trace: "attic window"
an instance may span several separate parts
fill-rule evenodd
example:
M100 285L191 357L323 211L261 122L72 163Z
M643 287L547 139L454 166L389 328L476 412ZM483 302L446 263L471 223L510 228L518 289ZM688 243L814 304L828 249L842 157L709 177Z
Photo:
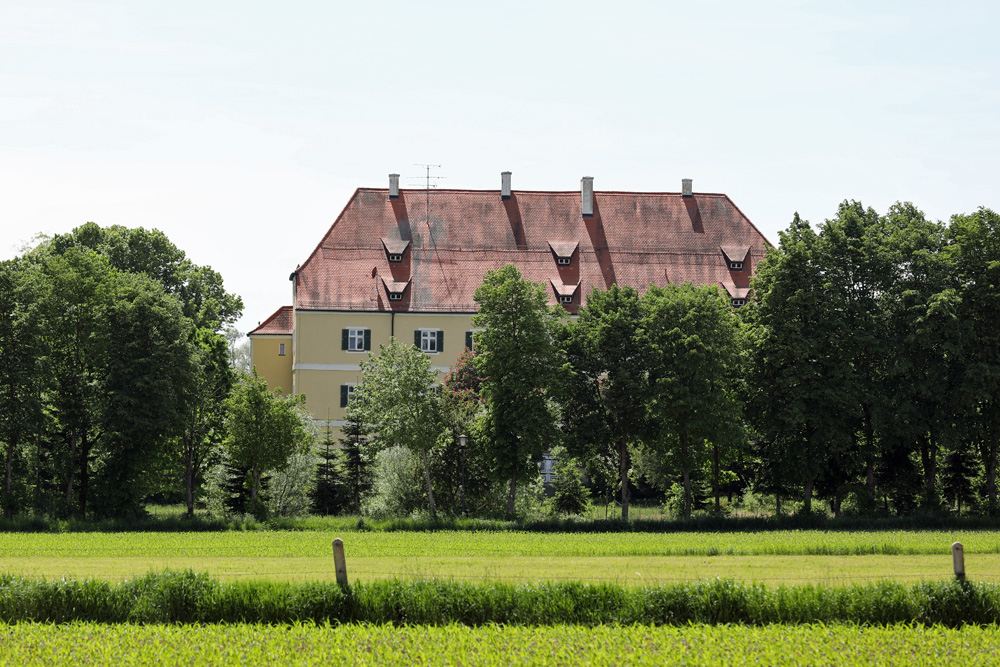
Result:
M731 303L734 308L737 308L745 305L746 301L744 298L732 298Z
M571 295L560 295L559 298L560 303L568 304L573 302L573 296Z
M730 270L739 271L743 270L743 261L730 261L729 266Z
M557 260L557 264L561 266L566 266L570 265L571 261L571 257L558 257Z
M389 292L388 297L390 301L401 301L403 297L403 292Z
M402 253L389 253L388 258L389 262L394 263L398 263L402 261Z

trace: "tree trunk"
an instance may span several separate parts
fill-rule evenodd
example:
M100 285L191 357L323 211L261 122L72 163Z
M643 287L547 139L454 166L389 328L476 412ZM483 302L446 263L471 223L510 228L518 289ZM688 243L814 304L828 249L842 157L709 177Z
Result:
M425 479L427 487L429 506L431 511L432 517L436 517L436 509L431 480L429 458L429 451L425 449L423 452L423 459L425 474Z
M91 447L89 434L85 431L81 440L80 455L80 473L79 496L79 514L81 518L85 518L87 509L89 490L89 454Z
M925 495L928 501L933 497L935 485L936 473L936 461L937 447L932 435L922 439L921 446L921 459L923 470L923 479Z
M681 435L680 438L684 491L684 515L685 519L691 519L691 492L690 465L688 461L688 440L686 435Z
M514 516L515 506L516 489L517 479L517 470L515 466L511 479L509 488L508 503L507 511L510 516Z
M776 516L781 516L781 498L780 494L776 493L775 494L776 512Z
M988 512L990 516L996 516L997 512L997 486L996 481L997 459L997 444L992 438L990 433L983 433L981 437L980 448L981 456L984 466L986 481L986 489L988 500Z
M844 493L843 489L839 486L835 492L833 506L834 518L838 518L840 514Z
M252 473L253 483L251 487L251 494L250 496L251 506L254 504L257 498L260 483L260 479L263 473L255 467L252 469Z
M184 475L185 487L185 497L187 510L186 514L189 519L194 518L194 468L192 458L191 442L187 434L184 438L185 462L185 471Z
M72 512L72 500L74 488L75 474L75 459L77 447L76 434L69 434L70 454L70 462L67 483L65 493L65 500L67 513Z
M866 473L865 488L870 507L874 507L876 500L876 489L874 469L875 467L875 437L869 408L865 405L864 412L864 430L866 445Z
M4 501L4 516L8 519L13 518L12 485L12 466L14 446L12 443L8 445L5 458L5 489L3 501Z
M721 516L721 509L719 485L720 468L720 464L718 446L714 443L712 444L713 454L713 488L715 507L715 512L716 516Z
M622 510L621 517L624 521L629 519L629 512L630 494L628 474L630 466L630 461L626 438L623 435L618 442L618 448L620 467L621 491L621 500Z
M803 513L807 514L811 513L812 496L815 483L815 478L811 478L805 485L804 490L803 509Z

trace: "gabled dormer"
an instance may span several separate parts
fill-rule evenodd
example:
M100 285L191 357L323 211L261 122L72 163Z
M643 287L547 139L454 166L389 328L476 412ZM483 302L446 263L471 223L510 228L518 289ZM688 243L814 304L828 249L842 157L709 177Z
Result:
M558 266L570 266L578 248L578 241L550 241L548 243Z
M731 305L735 308L741 307L746 304L750 290L748 287L739 287L730 282L723 282L719 284L729 294Z
M408 287L411 281L400 282L389 280L383 277L382 282L389 301L397 302L403 300Z
M723 257L730 271L744 271L747 258L749 254L750 246L746 245L735 246L735 245L720 246Z
M402 262L410 242L409 240L401 240L382 237L381 240L388 260L390 264L394 264Z
M550 280L556 295L557 302L565 306L569 306L574 304L579 305L577 298L577 293L579 290L579 283L573 284L566 284L560 281Z

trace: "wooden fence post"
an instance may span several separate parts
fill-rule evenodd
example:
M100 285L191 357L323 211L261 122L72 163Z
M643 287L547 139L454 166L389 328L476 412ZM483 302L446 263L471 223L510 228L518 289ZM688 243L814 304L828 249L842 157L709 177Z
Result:
M952 546L954 573L957 580L965 580L965 573L964 552L962 543L956 541Z
M333 540L333 551L335 563L336 580L339 586L345 590L348 588L348 581L344 548L342 539L338 538Z

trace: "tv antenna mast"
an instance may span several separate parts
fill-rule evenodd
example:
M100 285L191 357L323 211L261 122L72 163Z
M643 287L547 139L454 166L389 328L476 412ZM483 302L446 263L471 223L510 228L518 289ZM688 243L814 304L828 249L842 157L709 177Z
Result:
M417 163L413 163L417 166L423 167L425 170L424 180L426 193L425 204L426 208L425 209L426 220L428 224L430 220L429 215L429 198L430 190L437 187L436 183L431 182L447 178L443 176L431 176L431 169L434 168L440 169L441 165L437 164Z

